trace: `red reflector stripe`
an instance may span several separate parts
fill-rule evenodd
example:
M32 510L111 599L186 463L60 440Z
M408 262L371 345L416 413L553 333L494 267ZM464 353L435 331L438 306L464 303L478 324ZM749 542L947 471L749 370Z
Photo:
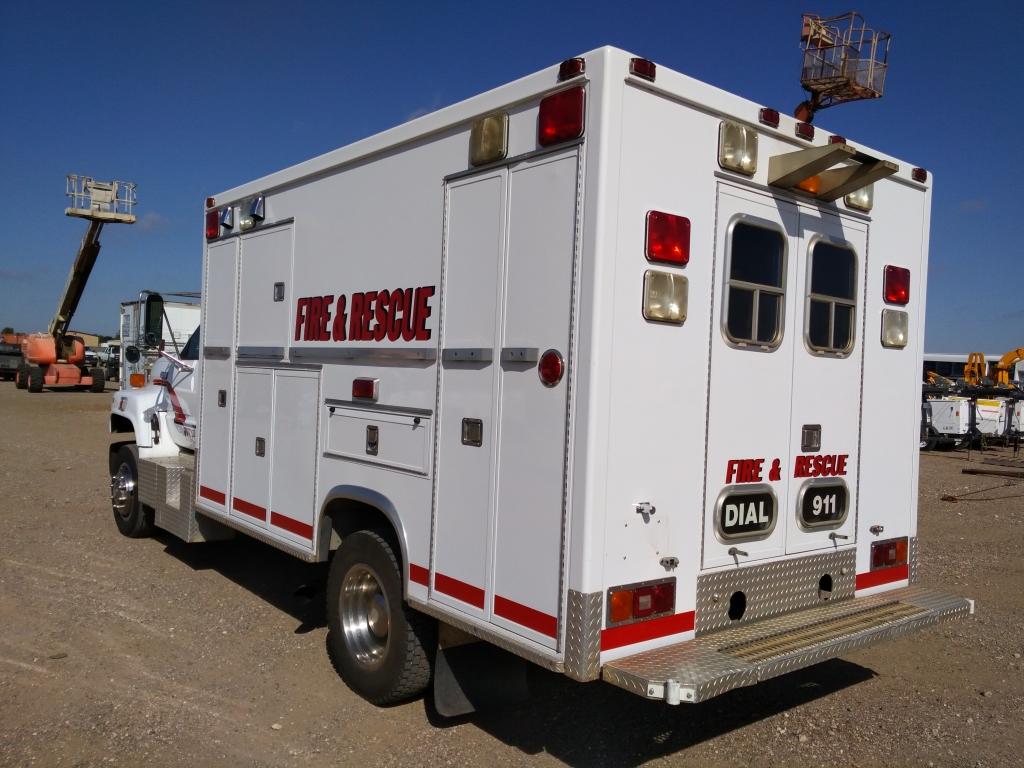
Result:
M208 499L222 505L225 504L226 498L225 494L219 491L213 489L206 486L200 485L199 490L199 495L204 498Z
M434 586L436 590L481 609L484 608L485 594L482 589L437 572L434 578Z
M409 575L410 581L426 586L429 586L429 571L428 569L418 565L410 563L409 568Z
M303 522L294 519L273 511L271 511L270 520L271 524L307 539L312 540L313 527Z
M605 651L640 642L692 630L694 629L694 611L659 618L602 630L601 635L601 650Z
M856 590L860 590L888 583L909 579L909 566L905 564L904 565L889 567L863 573L856 576L856 581L855 586Z
M557 637L557 618L500 596L495 596L494 603L494 613L499 616L522 626L526 627L546 636Z
M232 506L234 510L258 519L262 521L266 521L266 509L236 497L233 499Z

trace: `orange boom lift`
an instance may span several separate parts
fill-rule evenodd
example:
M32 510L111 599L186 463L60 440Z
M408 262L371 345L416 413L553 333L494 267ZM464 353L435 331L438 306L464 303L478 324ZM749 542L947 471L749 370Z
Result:
M67 176L67 193L72 205L65 210L66 215L89 220L88 229L81 243L55 314L46 333L31 334L20 343L24 360L16 375L16 386L38 393L45 386L86 387L95 392L103 391L105 382L102 367L89 369L85 365L85 350L82 338L69 334L70 322L77 307L100 250L100 234L105 223L134 223L135 184L121 181L100 182L88 177L72 174Z

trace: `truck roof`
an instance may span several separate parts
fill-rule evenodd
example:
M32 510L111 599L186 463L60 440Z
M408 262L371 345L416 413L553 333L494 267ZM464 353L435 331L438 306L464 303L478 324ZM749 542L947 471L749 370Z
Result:
M492 111L525 101L564 87L558 80L558 63L537 72L397 126L289 167L227 190L215 196L218 205L236 201L250 195L269 192L295 184L306 178L335 170L347 164L445 130ZM655 84L629 75L626 62L636 55L611 46L604 46L580 55L588 62L588 72L594 74L600 65L610 71L612 63L618 62L624 79L653 92L666 94L676 100L750 125L798 148L806 148L809 143L794 136L796 119L782 113L778 129L751 122L750 115L756 115L759 104L665 67L659 64ZM860 144L861 149L879 159L889 160L900 165L899 173L889 178L894 181L920 186L909 177L913 165ZM830 133L816 124L815 146L827 143ZM931 184L930 175L925 187Z

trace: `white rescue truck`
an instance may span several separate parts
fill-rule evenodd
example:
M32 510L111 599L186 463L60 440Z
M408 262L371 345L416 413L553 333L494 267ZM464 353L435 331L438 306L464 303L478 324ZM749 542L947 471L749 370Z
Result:
M135 436L111 449L112 495L117 526L132 537L158 526L190 542L240 531L307 561L330 561L327 600L330 654L345 681L370 701L386 704L427 687L441 623L580 681L601 679L648 698L691 703L972 611L972 602L917 586L918 423L931 189L927 172L608 46L207 200L201 329L178 360L165 352L155 386L115 394L110 429Z

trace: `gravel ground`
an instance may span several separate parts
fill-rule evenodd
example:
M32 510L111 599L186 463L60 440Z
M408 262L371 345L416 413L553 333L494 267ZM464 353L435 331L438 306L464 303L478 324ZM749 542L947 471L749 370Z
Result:
M978 615L966 621L943 625L701 704L674 708L640 699L602 683L580 684L535 669L529 674L533 694L529 702L450 722L440 721L422 699L387 709L374 708L350 692L334 673L326 656L322 589L325 567L305 564L251 540L187 546L166 535L135 541L119 537L107 501L105 418L110 395L49 392L33 395L0 383L0 515L7 533L0 541L0 765L108 766L533 765L872 766L876 765L1007 766L1022 764L1021 708L1024 703L1024 606L1021 549L1024 544L1024 483L960 473L968 464L965 452L923 454L920 522L922 583L977 599Z

